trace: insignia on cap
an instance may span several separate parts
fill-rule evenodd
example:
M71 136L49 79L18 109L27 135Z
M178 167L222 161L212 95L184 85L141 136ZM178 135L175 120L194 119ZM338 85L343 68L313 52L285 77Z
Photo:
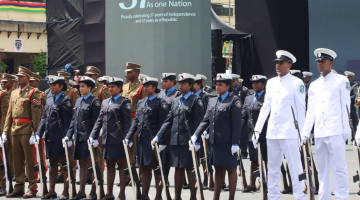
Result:
M305 86L304 85L300 85L300 90L298 90L302 93L304 93L305 89Z
M131 105L132 104L128 103L127 102L126 107L129 111L131 109Z
M164 100L161 104L161 106L163 109L167 109L167 104Z
M197 101L200 106L203 106L203 103L201 99L197 99L199 100Z
M317 55L317 57L321 57L321 54L320 51Z
M238 108L241 108L241 101L240 100L236 100L235 102L235 106Z
M350 83L348 82L346 82L346 89L349 90L350 90Z

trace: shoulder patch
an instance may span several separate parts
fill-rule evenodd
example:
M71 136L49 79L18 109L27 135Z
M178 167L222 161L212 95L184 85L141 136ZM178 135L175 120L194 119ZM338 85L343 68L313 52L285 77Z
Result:
M350 83L348 82L346 82L346 89L349 90L350 90Z
M127 103L126 106L126 107L129 111L131 108L131 103Z
M68 99L65 103L66 107L70 108L72 105L71 106L71 101L69 100Z
M305 86L304 85L300 85L300 90L299 88L300 93L304 93L305 89Z
M98 107L102 106L101 105L100 100L95 100L94 105Z
M240 100L236 100L235 102L235 106L238 108L241 108L241 101Z
M167 104L164 100L162 103L161 101L161 106L163 109L167 109Z
M203 106L203 103L201 99L198 99L197 102L200 106Z

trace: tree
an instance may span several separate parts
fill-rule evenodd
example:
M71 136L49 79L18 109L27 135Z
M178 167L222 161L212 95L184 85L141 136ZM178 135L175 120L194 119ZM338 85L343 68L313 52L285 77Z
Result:
M6 70L8 67L4 62L0 61L0 72L2 73L6 72Z
M46 74L46 53L44 52L42 52L33 57L33 59L31 61L31 70L34 72L39 72L39 73L41 76L45 76Z

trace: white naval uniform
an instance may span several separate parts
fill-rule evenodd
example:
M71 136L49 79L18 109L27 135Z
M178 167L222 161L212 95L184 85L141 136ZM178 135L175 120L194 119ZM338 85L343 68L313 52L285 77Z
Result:
M345 143L342 135L351 135L351 131L349 123L349 119L347 109L350 109L350 85L348 79L344 76L330 72L326 77L321 76L310 85L308 96L308 109L306 115L306 119L302 134L308 138L315 122L314 132L315 142L316 162L317 160L319 179L319 200L326 200L331 199L331 178L330 174L331 166L333 166L334 188L335 195L337 200L347 199L349 194L347 165L345 161Z
M305 87L302 80L288 73L288 74L282 77L276 77L268 80L266 88L265 100L260 112L254 131L261 133L264 124L270 112L271 112L268 122L267 135L268 161L268 195L269 199L280 199L280 194L279 190L281 170L280 170L283 155L285 155L288 163L293 186L293 194L296 199L303 199L305 200L306 196L303 192L305 188L304 181L299 181L298 177L303 171L299 149L299 137L298 132L295 127L291 107L294 109L295 117L299 124L300 131L301 131L305 120Z

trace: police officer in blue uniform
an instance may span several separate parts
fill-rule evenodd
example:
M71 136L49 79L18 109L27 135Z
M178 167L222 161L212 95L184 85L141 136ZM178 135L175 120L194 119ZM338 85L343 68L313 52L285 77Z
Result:
M251 163L250 170L250 182L247 188L243 189L243 193L246 193L258 190L255 185L255 179L253 176L253 172L257 170L258 166L258 162L257 153L251 140L254 132L254 127L253 127L256 123L261 109L264 102L266 81L267 81L267 77L262 75L253 75L250 80L252 83L252 87L254 90L254 94L247 96L244 103L243 107L243 111L242 115L244 124L245 130L242 134L248 134L248 138L250 138L248 142L249 151L249 155ZM261 152L263 160L267 163L267 157L266 134L266 124L263 129L259 139Z
M67 90L67 85L63 77L54 77L49 79L50 89L52 94L53 94L52 98L48 98L46 104L44 113L41 119L40 124L38 130L36 134L36 142L39 142L45 133L46 152L46 156L50 161L50 185L48 194L47 194L41 198L44 199L57 198L57 195L55 191L55 187L57 176L58 162L65 164L66 162L65 156L65 152L63 148L62 139L67 132L72 118L72 112L73 106L70 98L66 96L63 92ZM69 195L68 188L69 190L69 185L67 181L64 181L64 189L60 199L68 199ZM66 180L68 175L64 172L64 180Z
M158 97L159 97L166 101L166 102L168 106L168 112L171 108L171 107L173 100L177 97L181 95L181 93L174 87L177 83L176 78L176 74L174 73L162 73L161 77L163 90L162 90L158 93ZM167 147L161 152L161 156L163 164L163 170L165 179L168 180L168 176L170 169L170 129L159 142L159 144L164 145Z
M204 116L203 112L204 110L202 100L198 97L190 92L194 82L194 76L188 73L184 73L178 75L179 89L182 96L175 98L172 104L171 109L166 119L161 128L152 142L153 146L155 144L171 130L170 137L170 166L175 167L175 199L177 200L181 199L181 194L184 175L186 171L189 182L191 194L190 199L196 199L196 190L195 185L196 179L192 177L191 172L194 166L193 165L191 151L189 151L189 142L192 134L196 129ZM198 150L200 148L200 144L196 143L194 147ZM186 125L186 120L188 123L188 128ZM198 141L200 141L200 137Z
M115 164L118 165L120 177L120 191L118 199L123 200L125 199L125 189L127 178L123 170L127 168L127 166L125 151L122 144L126 133L127 133L131 125L131 104L130 100L121 96L123 81L121 78L114 77L110 77L108 81L108 87L111 97L107 99L103 100L101 107L100 114L94 126L89 138L90 142L94 147L98 147L98 140L101 127L102 129L102 147L103 157L106 161L107 167L107 192L103 200L114 200L113 191L114 180L116 173ZM95 195L93 199L97 199Z
M215 166L215 186L214 199L218 200L220 197L221 188L224 182L225 174L227 170L229 177L229 199L234 200L237 180L236 168L237 166L237 153L239 149L239 142L241 133L242 121L242 117L241 100L236 96L229 95L229 89L231 92L232 77L228 74L217 74L216 81L216 90L218 94L218 97L211 98L208 104L205 115L202 121L191 138L193 144L205 130L209 127L209 138L208 140L211 145L210 154L210 164Z
M168 110L168 106L164 99L158 98L156 92L160 91L157 88L158 82L158 78L145 77L147 78L143 78L143 88L144 92L147 96L146 98L141 100L138 102L136 114L128 133L127 134L124 143L131 147L132 145L132 138L136 131L138 131L137 146L137 151L138 162L142 169L143 176L142 181L142 199L149 199L148 195L151 181L152 177L152 169L156 169L158 165L155 152L152 150L151 141L159 130L162 124L165 120L167 116ZM160 175L155 177L156 186L157 190L155 199L161 199L161 195L162 187L159 187L159 183L161 179ZM160 145L159 150L160 152L165 149L166 145Z
M85 186L87 177L87 169L91 166L90 153L88 149L87 139L89 138L90 134L100 112L100 108L101 104L100 100L96 97L92 96L91 91L95 84L95 80L87 76L83 76L79 81L79 89L82 97L76 100L74 108L74 113L67 135L63 140L67 142L74 136L74 140L75 146L73 158L79 161L80 169L80 188L78 194L71 200L77 200L81 199L86 198L85 190ZM95 184L93 184L91 190L89 197L96 196L96 191Z

